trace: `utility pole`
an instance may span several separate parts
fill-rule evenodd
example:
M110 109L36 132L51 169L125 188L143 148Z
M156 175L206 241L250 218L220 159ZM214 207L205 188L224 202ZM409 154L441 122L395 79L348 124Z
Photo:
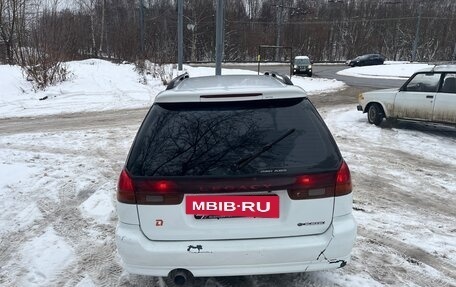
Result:
M283 23L283 15L284 1L282 0L280 0L281 2L280 6L278 3L276 6L277 9L276 14L276 27L277 25L276 34L276 46L281 46L282 25ZM280 48L278 47L276 48L275 59L276 61L280 61Z
M223 57L224 38L223 35L224 28L223 30L224 18L224 0L217 0L216 13L216 65L215 74L217 75L221 75L221 64Z
M288 11L292 11L292 16L294 12L295 13L296 13L304 15L307 13L304 9L291 6L285 6L284 1L284 0L275 0L277 1L276 8L276 27L277 25L276 34L276 44L275 61L279 61L281 60L280 55L280 51L282 48L282 37L283 31L284 13L284 9L287 9ZM341 1L343 0L338 0ZM293 37L292 40L293 42Z
M105 16L106 4L106 0L102 0L102 14L101 25L100 40L99 51L99 55L102 56L103 48L103 41L105 32ZM24 4L23 6L25 6Z
M178 9L178 56L178 71L182 71L183 69L183 20L183 0L179 0L177 1Z
M414 62L416 59L417 48L419 40L420 26L421 20L422 6L421 2L418 6L418 17L416 31L414 42L413 41L412 57L411 61Z
M456 59L456 43L455 43L453 51L452 59L452 63L455 63Z

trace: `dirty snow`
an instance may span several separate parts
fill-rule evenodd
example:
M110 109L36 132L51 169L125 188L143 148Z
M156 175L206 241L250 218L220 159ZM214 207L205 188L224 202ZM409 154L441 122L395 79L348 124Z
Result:
M456 264L456 225L454 220L456 212L452 207L456 201L456 132L456 128L422 124L404 123L392 127L380 128L367 123L366 115L357 111L351 107L333 108L327 113L324 109L325 119L340 146L341 151L355 175L359 174L373 182L379 180L386 182L389 186L372 186L376 192L381 193L380 197L389 196L385 200L388 205L383 207L383 212L379 212L373 198L355 199L355 206L364 210L364 212L358 212L357 220L364 225L368 225L412 246L416 246L432 254L437 254ZM370 190L360 190L361 194L371 194Z
M112 286L117 284L119 275L122 271L118 261L114 243L114 233L116 221L114 205L114 191L116 187L116 177L123 164L136 127L127 130L121 129L114 129L18 134L0 137L0 163L3 170L13 167L7 177L0 176L0 203L2 211L0 215L0 286L74 286L84 286L93 280L95 286ZM15 172L20 166L21 172ZM111 273L117 274L111 279Z
M121 127L81 129L61 132L42 132L2 135L0 139L0 170L9 174L0 178L0 202L2 210L0 217L0 282L5 286L130 286L140 285L159 286L157 279L127 274L123 270L115 248L114 237L116 218L114 210L116 181L138 126L126 123ZM455 130L403 125L379 128L368 124L366 118L352 106L320 108L322 113L352 171L354 186L354 213L359 225L359 234L352 256L352 262L342 269L330 271L293 274L254 276L249 277L255 286L354 286L454 286L454 268L456 264L456 228L454 224L456 189L456 145Z
M37 286L49 286L50 283L58 277L58 273L66 267L71 262L74 257L74 253L71 247L66 243L62 237L58 236L52 228L48 228L45 233L25 243L20 251L21 259L21 266L26 266L27 268L18 285L23 286L28 286L32 285Z

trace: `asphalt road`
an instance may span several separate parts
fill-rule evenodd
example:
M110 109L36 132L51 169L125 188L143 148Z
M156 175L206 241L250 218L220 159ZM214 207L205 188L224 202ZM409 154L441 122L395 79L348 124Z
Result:
M317 64L313 64L313 76L323 78L334 79L345 82L348 85L353 87L374 89L399 88L406 80L384 79L380 79L364 78L345 76L337 75L337 72L350 67L343 65ZM274 71L285 74L290 74L290 69L288 65L266 65L260 67L260 72L269 71ZM258 66L254 65L232 65L224 67L226 68L244 69L256 71L258 70Z

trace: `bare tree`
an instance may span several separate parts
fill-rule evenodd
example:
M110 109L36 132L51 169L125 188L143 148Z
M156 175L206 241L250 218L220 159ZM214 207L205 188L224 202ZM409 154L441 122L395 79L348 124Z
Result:
M90 24L91 46L91 53L94 57L95 56L97 55L96 42L95 27L96 9L96 5L98 1L99 0L76 0L76 2L79 6L81 10L88 14L90 18Z
M19 64L29 79L33 82L36 89L44 89L48 86L66 80L68 73L66 66L63 62L65 59L65 53L67 36L63 18L58 16L60 13L57 8L58 1L54 1L52 6L35 6L36 11L28 11L37 16L26 25L19 26L16 30L17 40L18 45L15 49L15 56Z
M339 61L366 53L382 53L389 59L403 60L410 56L417 28L418 4L423 5L417 47L417 59L426 61L453 59L456 54L456 2L448 0L425 1L421 0L352 0L348 1L294 0L283 2L283 22L282 45L293 47L294 54L308 54L313 60ZM143 0L144 30L144 42L141 41L139 1L115 0L75 0L78 9L69 10L55 9L55 13L46 13L47 21L67 30L64 34L48 25L44 38L54 37L61 48L57 54L64 59L74 59L104 55L119 60L134 61L138 59L148 59L159 64L177 62L176 46L177 14L174 0ZM278 0L226 0L225 43L225 59L240 61L256 59L259 45L275 45L276 17ZM44 22L39 19L45 14L34 14L32 2L42 0L0 0L0 50L5 62L13 63L15 46L33 46L32 31ZM210 61L214 59L215 9L213 0L186 0L184 4L184 38L186 61ZM46 8L55 6L59 0L48 0ZM139 43L144 43L143 51Z
M21 11L23 11L22 8L25 4L25 0L0 0L0 38L3 43L5 51L6 61L9 65L14 63L14 49L16 38L15 32L18 24Z

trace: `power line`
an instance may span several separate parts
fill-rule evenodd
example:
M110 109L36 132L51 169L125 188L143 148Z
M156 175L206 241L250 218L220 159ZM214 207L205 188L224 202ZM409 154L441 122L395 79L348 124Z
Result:
M418 18L415 16L413 17L406 17L384 18L378 18L348 19L335 20L303 21L294 21L284 22L283 24L295 25L308 24L323 24L342 23L346 23L369 22L384 22L398 20L415 20ZM272 21L232 21L226 20L230 23L243 24L272 24ZM444 17L433 17L421 16L421 19L436 20L455 20L456 18Z

